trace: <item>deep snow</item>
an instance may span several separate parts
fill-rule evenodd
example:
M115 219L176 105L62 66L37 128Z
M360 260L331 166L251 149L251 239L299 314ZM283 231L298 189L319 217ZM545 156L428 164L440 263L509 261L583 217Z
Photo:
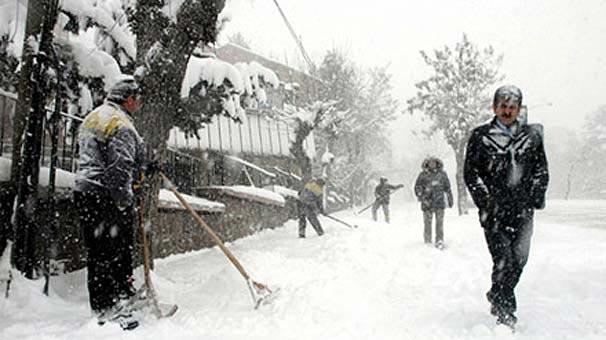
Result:
M445 231L447 250L441 251L422 243L421 213L415 203L392 202L392 224L370 222L370 211L361 217L349 212L337 213L338 217L361 226L352 230L325 218L321 219L327 233L319 239L310 227L306 239L296 239L296 221L290 221L282 228L267 230L228 245L254 279L282 289L281 295L274 303L255 311L243 279L217 248L177 255L157 261L154 283L162 301L178 303L180 308L175 317L158 321L150 316L134 331L124 332L116 325L97 326L88 309L84 271L53 279L51 298L41 296L42 281L31 282L18 277L8 300L0 298L0 339L234 339L602 339L606 338L606 320L602 311L605 304L606 260L606 201L549 201L546 211L537 213L530 259L517 289L519 324L515 335L502 326L496 328L484 295L489 286L491 264L475 209L468 216L458 217L453 209L447 211ZM137 283L142 283L140 268Z

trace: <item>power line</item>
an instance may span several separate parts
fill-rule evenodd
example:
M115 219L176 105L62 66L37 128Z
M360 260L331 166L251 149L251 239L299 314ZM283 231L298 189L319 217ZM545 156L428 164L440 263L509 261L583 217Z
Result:
M314 66L301 41L295 32L281 8L277 1L278 0L273 0L284 21L296 43L299 48L302 55L305 61L308 65L308 66L310 73L314 73Z

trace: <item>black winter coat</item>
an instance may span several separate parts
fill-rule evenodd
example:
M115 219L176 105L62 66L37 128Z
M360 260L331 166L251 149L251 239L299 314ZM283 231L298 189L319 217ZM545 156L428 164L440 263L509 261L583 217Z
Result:
M438 158L428 158L423 162L422 167L423 171L418 176L414 188L416 196L421 203L421 210L427 210L446 209L445 195L448 200L448 206L452 206L453 202L453 198L449 179L443 168L443 163ZM437 162L437 169L430 169L428 165L431 160Z
M545 195L549 179L548 167L543 143L542 126L517 123L512 126L511 136L496 126L496 118L489 123L480 126L474 129L468 142L464 168L464 179L474 201L480 210L480 216L489 216L480 219L485 227L491 223L483 223L523 215L524 210L543 209L545 202Z

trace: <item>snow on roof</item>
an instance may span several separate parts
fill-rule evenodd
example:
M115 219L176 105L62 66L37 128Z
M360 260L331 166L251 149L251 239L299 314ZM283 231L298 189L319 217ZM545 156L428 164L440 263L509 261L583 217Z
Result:
M181 98L187 98L190 94L191 89L205 79L210 84L216 86L222 85L226 79L233 85L234 90L240 93L244 92L244 86L242 82L242 76L236 67L226 62L217 59L209 58L200 58L192 56L189 60L185 76L181 88Z
M225 206L223 203L217 202L194 196L183 194L181 194L186 201L197 211L216 212L222 212L225 210ZM159 195L159 201L158 206L159 208L184 210L185 208L173 193L169 190L165 189L161 189Z
M262 168L254 164L242 159L235 156L229 155L225 155L225 158L227 158L234 161L244 165L254 170L256 170L268 176L273 178L277 176L277 175Z
M279 194L284 197L291 197L298 198L298 192L292 189L285 187L277 185L268 185L263 188L274 192Z
M271 204L281 206L285 206L285 201L283 196L279 194L269 190L261 188L246 186L236 185L238 186L210 186L205 188L218 190L226 194L237 197Z

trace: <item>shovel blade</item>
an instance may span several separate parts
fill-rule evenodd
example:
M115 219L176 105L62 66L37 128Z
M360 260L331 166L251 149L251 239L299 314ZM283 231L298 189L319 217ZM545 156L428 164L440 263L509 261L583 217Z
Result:
M267 305L271 303L276 299L280 292L280 288L271 289L265 284L249 280L249 287L254 303L254 310L258 309L262 305Z

